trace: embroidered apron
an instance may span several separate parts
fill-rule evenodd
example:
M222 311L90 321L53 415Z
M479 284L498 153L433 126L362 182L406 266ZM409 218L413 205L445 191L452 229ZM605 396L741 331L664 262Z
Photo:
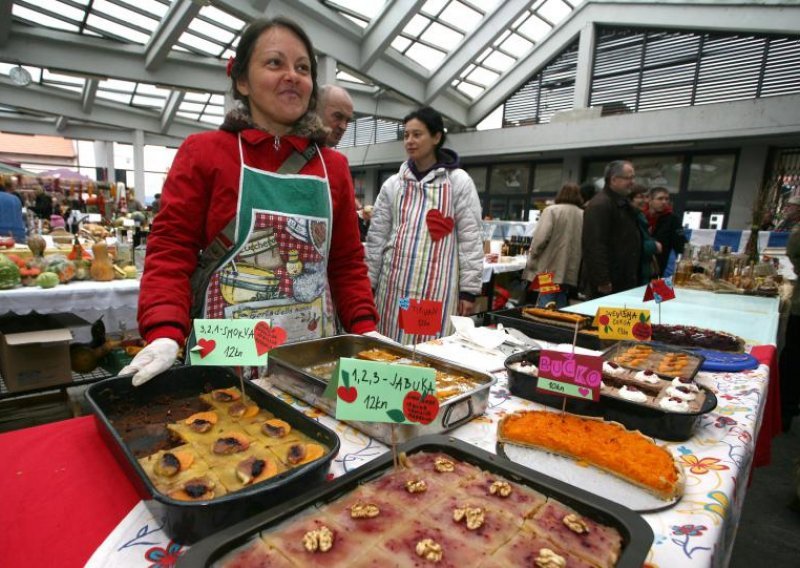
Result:
M399 183L403 185L391 206L394 226L381 261L381 268L375 296L380 319L378 328L381 333L402 343L416 343L431 339L435 336L406 335L399 327L399 299L404 298L438 300L443 302L442 323L440 337L453 333L448 316L457 313L459 289L458 258L458 245L455 231L453 193L449 175L446 169L444 175L431 171L420 183L404 163L399 174Z
M239 195L236 216L223 232L233 237L223 246L228 249L215 260L215 267L195 294L195 317L210 318L225 318L270 319L273 326L280 326L287 331L287 343L336 334L336 320L327 277L327 266L332 224L332 205L326 172L324 177L263 171L245 164L240 135L239 150L241 165ZM296 172L307 162L300 160ZM310 156L317 149L312 146Z

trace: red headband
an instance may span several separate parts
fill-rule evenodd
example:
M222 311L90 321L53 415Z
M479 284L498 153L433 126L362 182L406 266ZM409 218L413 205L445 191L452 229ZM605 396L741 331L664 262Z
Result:
M232 55L227 62L226 71L227 76L229 77L231 76L232 68L235 62L235 59Z

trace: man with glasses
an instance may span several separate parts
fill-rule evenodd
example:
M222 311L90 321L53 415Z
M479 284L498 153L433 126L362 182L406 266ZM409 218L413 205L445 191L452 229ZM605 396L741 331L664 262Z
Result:
M642 252L642 239L637 222L637 214L627 198L634 184L635 173L633 165L629 161L617 160L609 163L605 168L603 189L587 204L583 218L581 279L583 292L590 298L594 298L636 287L639 281L640 260Z

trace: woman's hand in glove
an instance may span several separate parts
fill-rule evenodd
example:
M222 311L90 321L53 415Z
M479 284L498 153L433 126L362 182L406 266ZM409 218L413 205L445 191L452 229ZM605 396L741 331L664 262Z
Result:
M175 362L179 347L177 342L168 338L160 338L155 340L142 349L127 366L120 370L119 375L123 375L135 373L132 380L133 386L140 386L155 376L170 368Z

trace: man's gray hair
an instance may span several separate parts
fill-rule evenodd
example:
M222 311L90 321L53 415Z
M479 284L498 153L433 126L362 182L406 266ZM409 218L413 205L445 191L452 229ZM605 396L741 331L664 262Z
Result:
M604 176L605 184L608 185L610 184L610 179L615 176L621 176L624 172L624 166L633 164L629 161L625 160L615 160L608 163L605 168L604 172Z

